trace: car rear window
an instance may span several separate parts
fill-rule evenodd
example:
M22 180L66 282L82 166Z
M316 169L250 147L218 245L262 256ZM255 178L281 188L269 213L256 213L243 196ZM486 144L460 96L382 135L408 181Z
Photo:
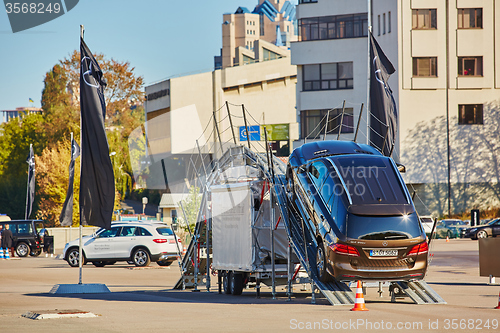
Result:
M418 237L421 235L420 225L415 214L411 214L405 217L401 216L378 217L372 216L358 216L353 214L349 216L347 224L347 236L354 239L375 240L387 240L410 239Z
M338 158L334 160L345 183L354 205L371 204L409 204L400 180L390 162L388 158L380 157L358 157L346 157Z
M144 228L140 227L137 227L136 232L136 236L152 236L150 232Z
M165 236L173 235L173 231L169 228L165 227L159 227L155 229L157 230L157 231L160 235Z

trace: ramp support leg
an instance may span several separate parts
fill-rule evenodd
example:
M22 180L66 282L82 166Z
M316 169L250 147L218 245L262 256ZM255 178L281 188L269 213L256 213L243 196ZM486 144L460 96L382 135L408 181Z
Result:
M201 290L198 290L198 271L199 267L198 260L198 240L196 234L195 236L195 240L193 248L194 254L194 288L193 292L198 292Z
M291 262L292 252L290 241L289 240L288 247L288 251L287 270L288 283L287 294L288 297L287 301L290 302L293 291L292 286L292 280L294 272L293 270L293 266Z
M257 279L256 282L256 294L257 296L255 297L259 299L260 297L260 290L261 288L260 283L260 279Z
M217 272L218 278L218 293L221 294L222 294L222 271L218 270Z
M311 281L311 298L312 296L311 302L312 304L316 304L315 293L315 285L313 281Z

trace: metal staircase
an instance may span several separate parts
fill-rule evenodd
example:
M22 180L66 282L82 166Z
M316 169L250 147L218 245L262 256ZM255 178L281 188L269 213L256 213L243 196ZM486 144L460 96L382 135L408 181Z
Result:
M320 281L317 271L316 262L317 244L315 239L304 226L304 222L302 218L293 208L285 190L285 185L286 180L283 175L279 175L279 185L277 184L280 188L276 190L278 205L281 211L281 215L285 222L291 246L299 259L301 264L306 270L311 281L315 288L319 290L332 305L353 305L355 300L355 295L347 285L332 278L333 281L327 282Z

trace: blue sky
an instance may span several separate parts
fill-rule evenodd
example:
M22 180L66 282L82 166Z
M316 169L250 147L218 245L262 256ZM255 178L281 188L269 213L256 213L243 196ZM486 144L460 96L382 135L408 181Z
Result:
M223 13L233 13L240 5L252 10L259 0L174 1L170 0L80 0L76 7L59 18L23 32L13 33L5 10L0 10L0 111L30 106L29 98L34 99L34 106L39 107L45 74L61 59L69 56L72 51L79 48L79 24L85 25L85 41L93 53L100 53L120 61L128 61L135 69L135 74L143 76L147 84L175 75L199 71L210 71L213 66L213 56L218 55L222 44L221 27Z

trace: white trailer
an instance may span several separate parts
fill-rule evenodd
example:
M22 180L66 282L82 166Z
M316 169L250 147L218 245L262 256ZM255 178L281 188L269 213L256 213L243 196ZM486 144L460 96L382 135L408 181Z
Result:
M271 203L268 189L270 184L261 180L255 180L210 186L212 209L212 249L213 257L212 268L217 271L222 279L222 285L225 293L239 295L248 283L256 283L258 293L261 282L271 287L272 281L272 264L274 251L275 273L276 283L287 284L288 239L284 225L279 218L279 211L275 205L276 215L271 210Z

